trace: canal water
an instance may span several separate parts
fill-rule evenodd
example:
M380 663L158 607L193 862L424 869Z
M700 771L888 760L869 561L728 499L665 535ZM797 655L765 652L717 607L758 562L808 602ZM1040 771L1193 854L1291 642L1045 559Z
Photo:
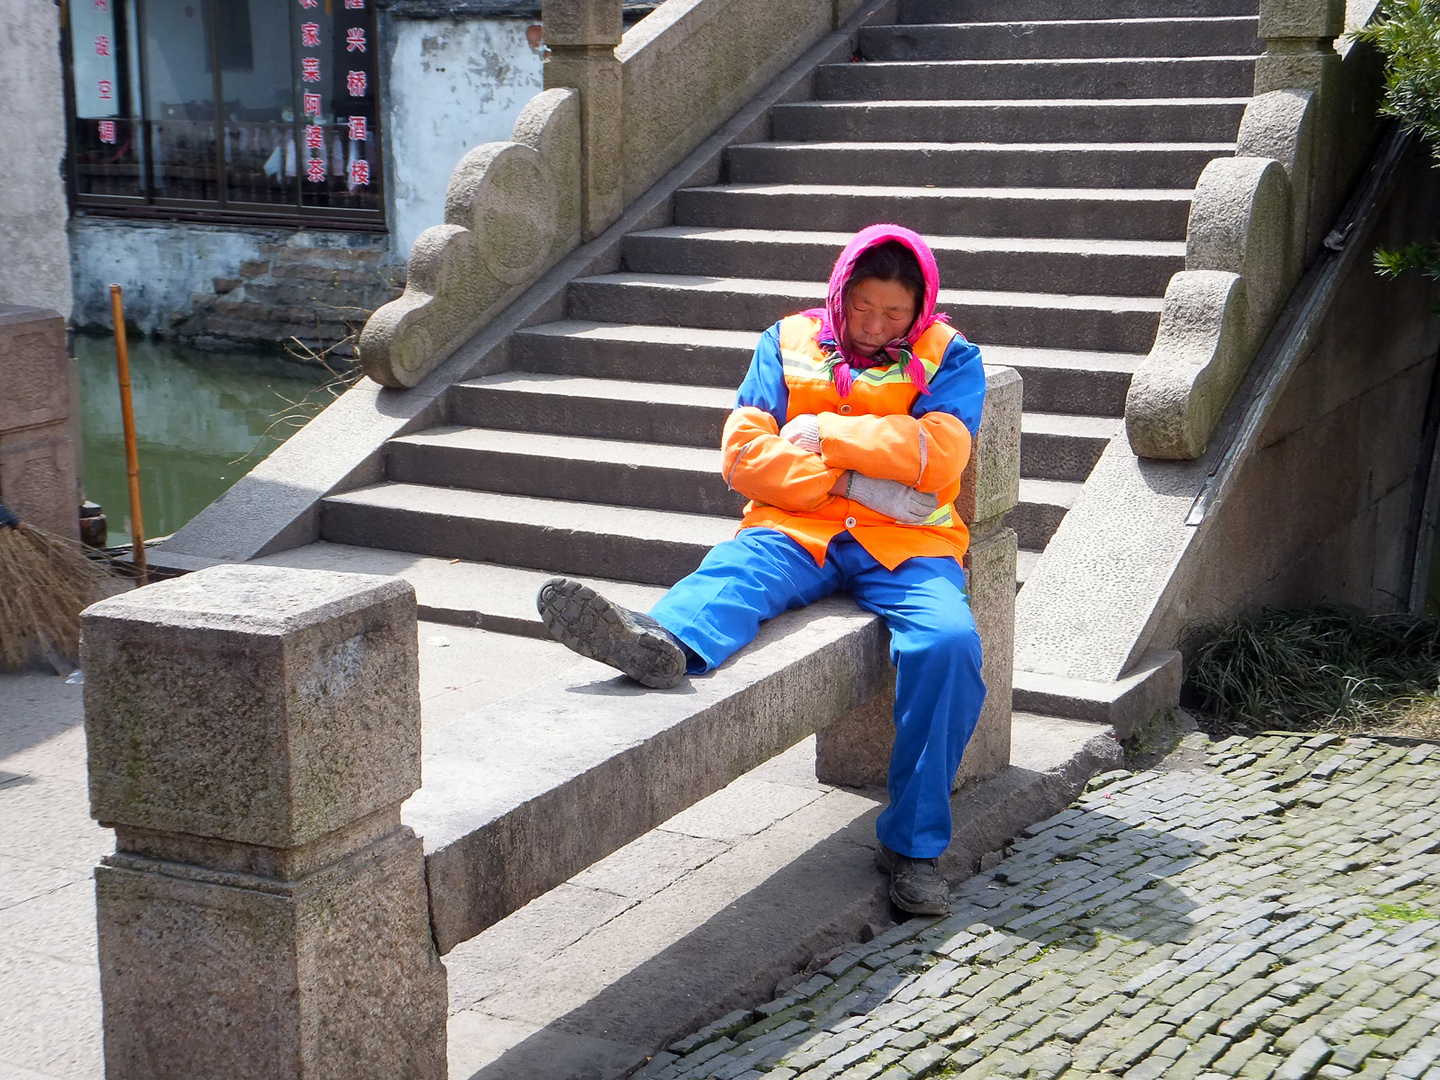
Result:
M287 359L283 353L205 351L159 340L133 339L129 351L145 531L148 537L162 537L179 529L333 399L338 390L326 387L331 374ZM130 543L127 481L114 344L112 338L76 335L75 350L79 366L85 496L103 506L109 522L110 545Z

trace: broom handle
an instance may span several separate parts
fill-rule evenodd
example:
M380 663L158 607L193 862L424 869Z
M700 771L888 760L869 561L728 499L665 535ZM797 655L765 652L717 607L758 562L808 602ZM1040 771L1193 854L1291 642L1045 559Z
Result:
M137 450L133 411L127 341L124 321L122 290L120 284L112 283L110 288L121 405L124 444L128 479L132 543L132 555L139 587L147 585L147 575Z

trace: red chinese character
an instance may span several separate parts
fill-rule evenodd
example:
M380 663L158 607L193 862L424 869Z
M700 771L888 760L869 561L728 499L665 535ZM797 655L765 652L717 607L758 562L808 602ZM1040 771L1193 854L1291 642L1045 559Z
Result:
M304 9L313 9L317 7L317 0L299 0L300 6Z
M95 56L106 57L110 56L110 38L106 35L97 35L95 38Z
M321 127L317 125L307 125L304 130L304 135L306 148L317 149L323 148L323 131Z
M366 72L352 70L347 73L347 87L349 95L353 97L364 96L366 89Z
M100 79L97 83L98 96L100 100L112 100L113 84L111 80L105 79Z
M106 120L102 120L98 122L98 129L99 139L101 143L114 145L117 141L116 132L116 125L114 121Z
M363 28L355 27L347 29L346 40L346 44L347 52L366 52L366 47L365 32Z
M344 0L344 8L351 10L362 10L364 7L364 0Z
M348 121L348 139L355 141L365 141L367 137L367 118L363 116L349 116Z
M325 161L323 157L317 157L308 159L306 172L308 180L312 182L320 182L324 181L326 174Z
M321 95L317 93L308 92L304 92L303 97L303 116L317 116L322 112Z
M320 29L317 23L308 22L301 25L302 47L312 48L318 47L320 43L319 34Z
M305 82L319 82L321 78L320 73L320 62L318 57L302 57L302 80Z
M368 161L364 159L357 159L350 164L350 180L352 186L368 185L370 181L370 166Z
M94 0L93 5L94 12L109 12L109 0Z

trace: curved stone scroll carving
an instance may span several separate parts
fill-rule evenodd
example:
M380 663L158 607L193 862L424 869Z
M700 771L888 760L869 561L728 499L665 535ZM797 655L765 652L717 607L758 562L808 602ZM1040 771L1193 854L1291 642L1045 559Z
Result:
M454 169L447 185L445 223L423 231L410 252L406 289L400 297L378 309L367 321L360 338L361 363L365 374L385 386L399 388L414 386L516 296L580 242L580 128L578 91L552 88L537 95L525 107L512 129L512 141L483 144L467 152Z
M1247 157L1214 159L1201 174L1191 206L1185 270L1173 276L1167 289L1155 345L1133 378L1125 406L1126 429L1132 449L1142 458L1193 459L1203 454L1218 421L1293 285L1291 188L1285 169L1270 158Z

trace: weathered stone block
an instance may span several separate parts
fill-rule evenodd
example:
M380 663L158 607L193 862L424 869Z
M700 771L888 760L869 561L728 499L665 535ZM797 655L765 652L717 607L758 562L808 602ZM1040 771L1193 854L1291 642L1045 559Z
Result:
M1258 36L1263 39L1282 38L1333 39L1341 34L1344 29L1346 5L1344 0L1265 0L1259 6Z
M623 33L622 0L544 0L541 7L545 44L552 49L567 47L603 45L613 47L621 41Z
M999 519L1018 503L1021 424L1023 385L1020 375L1012 368L987 368L985 407L971 457L961 481L961 493L955 504L956 511L968 526Z
M428 924L422 844L407 830L400 830L344 859L293 882L156 860L123 852L106 858L96 872L97 915L106 1072L110 1080L192 1080L203 1077L324 1080L442 1080L446 1075L446 973L434 949Z
M71 414L70 384L65 346L65 321L54 311L0 303L0 386L5 390L0 396L0 432L64 421Z
M300 846L408 797L420 784L420 719L414 587L395 579L274 567L218 566L101 602L84 613L82 652L92 815L102 822L281 848Z
M60 422L14 432L0 432L0 499L25 522L71 540L78 540L78 513L79 501L75 448L68 423Z

